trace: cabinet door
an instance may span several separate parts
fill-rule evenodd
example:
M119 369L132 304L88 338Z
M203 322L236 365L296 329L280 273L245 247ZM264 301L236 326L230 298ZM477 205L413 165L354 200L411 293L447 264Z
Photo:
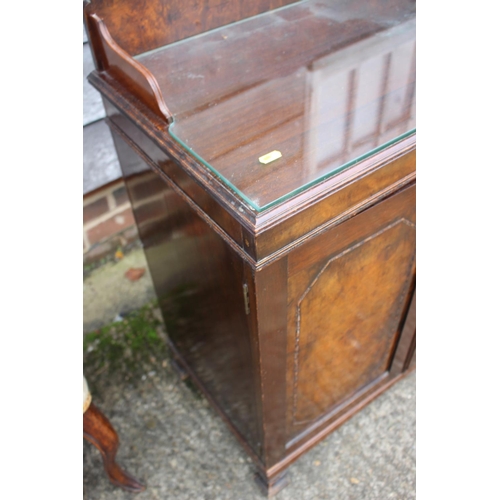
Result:
M397 374L392 365L414 288L415 264L415 187L412 186L390 197L343 223L328 230L292 252L289 257L288 292L287 371L287 439L295 441L320 425L327 424L354 405L367 398Z

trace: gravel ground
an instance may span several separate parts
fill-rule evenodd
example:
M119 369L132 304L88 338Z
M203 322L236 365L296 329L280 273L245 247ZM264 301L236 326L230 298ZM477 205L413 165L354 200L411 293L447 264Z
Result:
M232 434L204 399L178 378L169 366L159 374L151 374L133 385L116 383L98 386L90 380L94 403L108 416L120 436L121 444L117 459L128 471L147 483L146 491L137 495L121 491L110 484L104 474L99 453L88 443L84 441L84 500L123 500L135 497L143 499L210 500L246 500L263 498L253 481L254 467ZM291 484L277 495L275 500L308 500L313 499L362 500L415 499L415 374L413 373L397 384L301 458L290 467Z

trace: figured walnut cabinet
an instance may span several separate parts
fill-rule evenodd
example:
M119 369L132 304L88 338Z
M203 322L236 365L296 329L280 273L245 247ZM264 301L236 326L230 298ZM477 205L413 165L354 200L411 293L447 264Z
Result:
M414 5L412 1L368 2L305 1L231 2L170 2L155 0L145 8L142 2L94 0L85 7L85 17L98 69L88 77L102 95L132 205L176 361L191 377L238 438L257 466L259 483L270 496L287 484L286 470L293 461L415 367L415 189L415 136ZM282 158L265 165L258 158L274 149L280 151Z
M293 442L309 429L310 425L323 417L332 418L353 402L380 386L390 377L394 352L400 335L400 322L405 313L413 287L415 244L414 188L407 188L337 227L333 228L288 255L287 392L290 396L287 413L287 438Z

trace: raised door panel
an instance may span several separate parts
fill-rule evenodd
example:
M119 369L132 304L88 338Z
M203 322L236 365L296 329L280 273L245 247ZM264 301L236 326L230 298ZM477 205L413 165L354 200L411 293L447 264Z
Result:
M389 375L394 351L400 336L402 319L408 306L408 296L413 283L415 250L414 189L409 188L313 240L290 258L288 325L288 438L293 438L325 416L332 418L344 408L370 391Z

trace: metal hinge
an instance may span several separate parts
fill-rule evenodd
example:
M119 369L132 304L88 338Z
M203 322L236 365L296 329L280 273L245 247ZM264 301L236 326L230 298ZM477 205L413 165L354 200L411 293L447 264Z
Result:
M244 299L245 311L247 315L250 314L250 306L249 299L248 286L245 282L245 284L243 284L243 295Z

